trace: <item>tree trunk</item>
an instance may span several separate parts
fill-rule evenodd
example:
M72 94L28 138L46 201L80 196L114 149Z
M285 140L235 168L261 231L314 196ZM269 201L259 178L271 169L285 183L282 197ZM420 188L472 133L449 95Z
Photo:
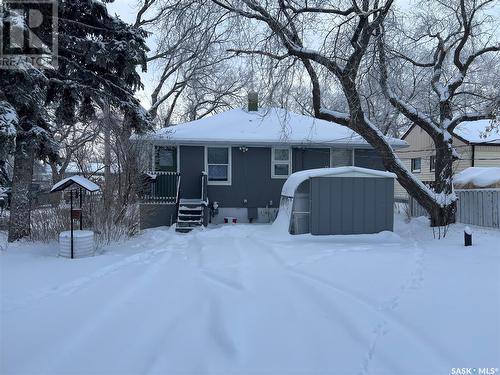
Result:
M6 164L5 160L0 160L0 186L6 185L8 181L8 175L6 169Z
M355 84L354 80L346 78L341 81L344 92L347 98L351 116L350 127L364 138L374 149L381 158L384 166L387 170L396 174L398 181L403 187L428 213L431 219L431 226L445 226L454 222L454 217L456 202L441 202L437 197L430 194L428 189L409 172L384 138L365 118ZM447 194L452 192L452 165L453 157L451 143L451 137L447 138L441 135L441 143L436 143L436 149L441 151L436 156L436 174L437 170L438 158L441 173L448 178L445 179L446 183L442 185L439 193Z
M452 179L453 173L453 164L454 158L453 154L452 137L447 131L445 134L438 134L434 139L436 152L435 163L435 177L434 190L437 196L438 195L450 196L453 192L453 183ZM451 202L443 202L442 206L436 207L430 213L432 226L444 226L454 222L455 221L456 201Z
M103 121L104 143L104 188L103 190L104 204L107 210L110 208L113 194L112 188L111 173L111 110L109 103L105 102L103 108Z
M36 146L33 141L18 139L14 157L14 163L12 187L11 207L8 240L9 242L13 242L22 238L30 235L31 190L31 186L33 174L33 165Z

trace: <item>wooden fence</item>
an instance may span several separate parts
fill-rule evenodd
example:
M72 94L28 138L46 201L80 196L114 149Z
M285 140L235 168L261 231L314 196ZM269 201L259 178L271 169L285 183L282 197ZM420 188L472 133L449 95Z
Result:
M500 228L500 189L465 189L463 190L455 190L458 198L456 218L457 222L474 225L497 228ZM411 197L409 201L410 212L411 216L427 216L427 212Z

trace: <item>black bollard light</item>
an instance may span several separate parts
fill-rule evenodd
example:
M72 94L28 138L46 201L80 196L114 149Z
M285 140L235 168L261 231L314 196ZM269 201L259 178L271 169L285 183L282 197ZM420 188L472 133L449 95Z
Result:
M472 230L467 226L464 231L464 245L467 246L472 246Z

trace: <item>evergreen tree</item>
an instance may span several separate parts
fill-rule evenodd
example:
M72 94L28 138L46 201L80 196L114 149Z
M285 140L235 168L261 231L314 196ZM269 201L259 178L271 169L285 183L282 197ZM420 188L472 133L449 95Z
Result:
M74 123L77 117L91 117L97 107L107 103L127 114L128 124L140 131L149 125L147 114L134 96L134 91L141 87L140 77L136 70L138 65L145 69L146 55L145 35L142 30L135 28L108 14L105 3L97 0L58 0L58 13L57 17L59 46L57 68L47 67L43 69L26 64L14 69L0 71L0 83L5 113L10 110L10 133L15 135L14 168L12 186L11 220L9 227L9 242L29 235L30 211L30 189L33 172L32 168L35 158L53 158L57 156L57 145L51 135L59 123ZM4 8L2 17L16 17L18 26L25 27L15 12ZM41 31L39 38L48 44L53 35L50 29ZM7 128L3 123L0 116L0 129ZM44 17L53 17L45 12Z

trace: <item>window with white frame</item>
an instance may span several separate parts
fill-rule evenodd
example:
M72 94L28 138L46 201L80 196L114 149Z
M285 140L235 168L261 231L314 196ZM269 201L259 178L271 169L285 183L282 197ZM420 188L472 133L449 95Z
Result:
M205 157L206 163L206 169L208 176L208 183L211 184L227 185L231 184L231 156L230 147L206 147L206 153Z
M430 171L433 172L435 171L435 165L436 159L434 155L431 155L430 158Z
M353 166L353 153L354 153L353 149L332 148L331 151L331 161L330 163L331 167Z
M287 178L291 171L291 152L289 148L273 148L271 158L271 178Z
M411 161L411 171L414 173L420 173L421 171L421 158L412 158Z

